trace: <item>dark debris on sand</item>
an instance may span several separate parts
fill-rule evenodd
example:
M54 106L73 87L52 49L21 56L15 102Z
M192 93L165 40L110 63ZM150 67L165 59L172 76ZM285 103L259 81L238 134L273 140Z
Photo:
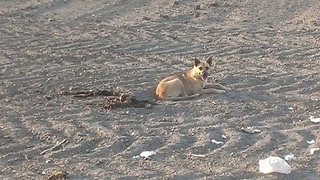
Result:
M109 89L107 90L99 90L79 91L64 91L60 94L67 96L72 96L75 98L83 98L99 96L104 96L102 103L103 108L107 110L112 110L118 108L124 108L128 107L143 108L149 109L153 107L152 106L157 104L158 103L149 100L139 99L127 93L120 92L113 89Z

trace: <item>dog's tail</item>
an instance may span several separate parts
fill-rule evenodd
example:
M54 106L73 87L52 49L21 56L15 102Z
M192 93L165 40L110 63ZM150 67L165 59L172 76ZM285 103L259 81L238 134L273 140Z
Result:
M178 101L189 100L200 96L200 94L192 94L194 95L186 96L172 97L167 97L162 100L171 101Z

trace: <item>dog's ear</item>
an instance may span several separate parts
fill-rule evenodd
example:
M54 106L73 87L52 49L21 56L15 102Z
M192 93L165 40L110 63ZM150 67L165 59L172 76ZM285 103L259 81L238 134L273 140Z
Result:
M206 60L207 63L211 66L212 66L213 60L212 61L212 56L209 56Z
M194 66L197 67L200 63L201 61L197 58L195 58L194 61Z

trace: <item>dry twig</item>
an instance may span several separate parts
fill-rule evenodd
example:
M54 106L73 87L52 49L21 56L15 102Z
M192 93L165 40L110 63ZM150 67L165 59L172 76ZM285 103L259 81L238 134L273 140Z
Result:
M66 139L62 140L62 141L57 143L57 144L52 147L45 150L40 153L40 155L43 155L50 151L55 151L59 150L62 146L62 145L66 143L68 141Z

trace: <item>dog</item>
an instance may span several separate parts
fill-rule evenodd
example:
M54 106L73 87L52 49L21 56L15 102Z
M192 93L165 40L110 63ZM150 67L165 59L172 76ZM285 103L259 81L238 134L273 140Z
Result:
M187 71L182 74L176 75L171 76L164 79L158 84L155 92L157 99L162 100L170 100L174 101L183 100L188 100L199 96L204 94L217 93L224 93L230 89L218 83L207 83L208 78L213 61L210 55L206 60L202 61L197 58L194 59L194 64L193 68Z

